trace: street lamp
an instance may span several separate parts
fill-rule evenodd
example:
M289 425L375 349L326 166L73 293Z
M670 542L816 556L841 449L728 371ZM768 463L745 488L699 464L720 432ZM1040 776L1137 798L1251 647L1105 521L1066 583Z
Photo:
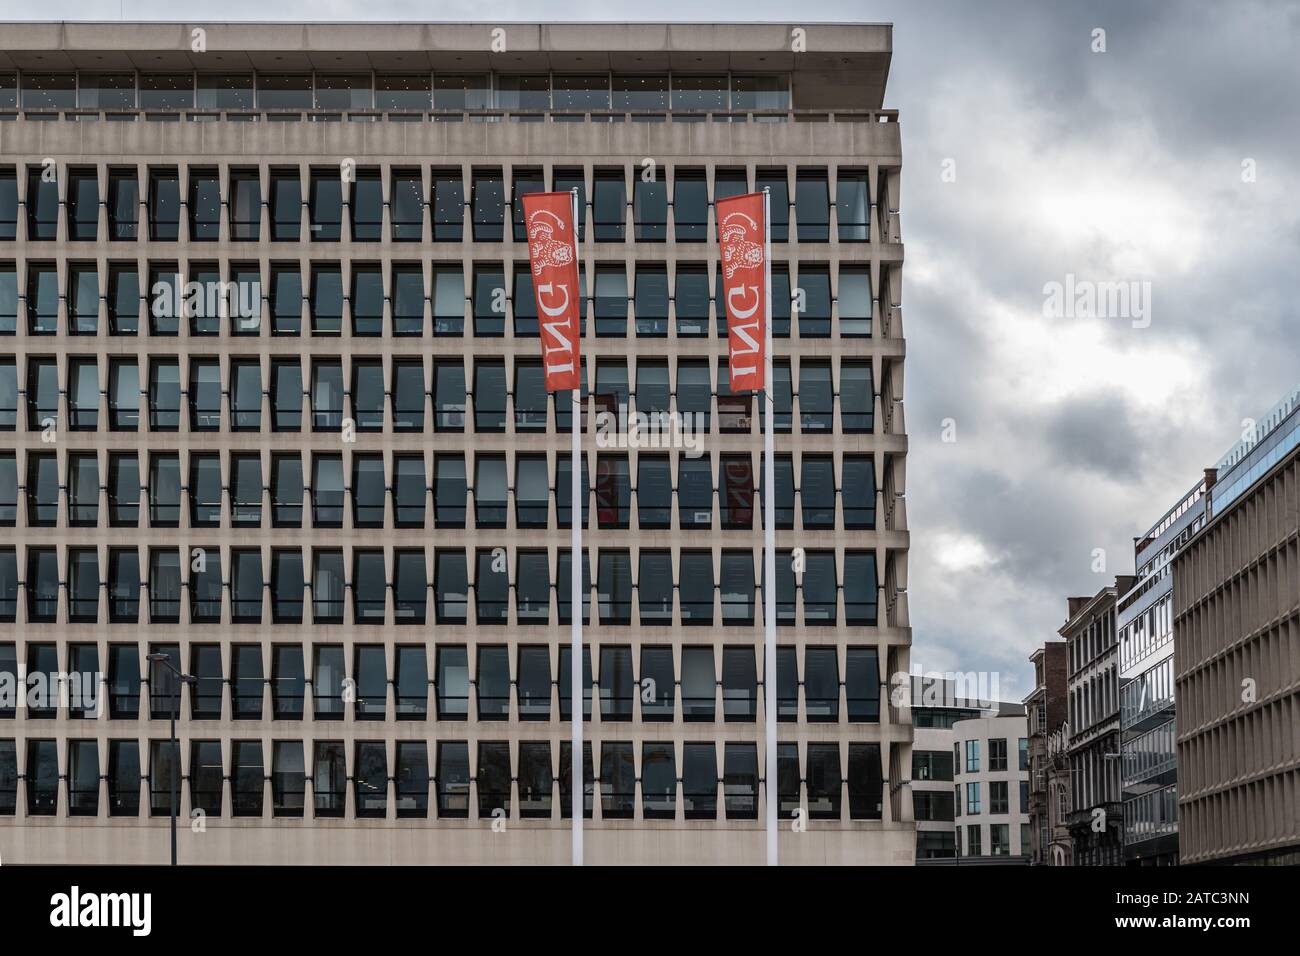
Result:
M162 652L146 655L147 660L153 663L165 665L175 676L172 692L172 707L170 715L170 739L173 749L171 764L170 783L170 831L171 865L177 866L177 822L179 775L178 765L180 760L179 745L176 735L176 719L178 715L180 683L197 684L197 677L182 673L171 661L170 657Z

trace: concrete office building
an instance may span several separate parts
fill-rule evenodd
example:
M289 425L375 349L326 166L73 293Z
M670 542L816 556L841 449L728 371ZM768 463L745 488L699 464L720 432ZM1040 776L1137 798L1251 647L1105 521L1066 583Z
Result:
M1178 700L1179 848L1181 863L1292 865L1300 863L1300 812L1297 793L1300 770L1300 389L1296 389L1258 423L1253 439L1235 446L1216 467L1217 480L1208 493L1208 521L1173 558L1174 681Z
M1034 667L1035 687L1023 700L1026 712L1028 735L1029 799L1028 822L1031 830L1028 857L1034 865L1068 865L1071 844L1066 824L1069 808L1069 765L1064 750L1062 729L1067 719L1067 645L1061 641L1050 641L1034 651L1029 658Z
M1115 609L1118 595L1132 587L1133 576L1117 576L1114 583L1091 597L1068 598L1068 619L1059 632L1067 646L1067 674L1068 716L1065 733L1070 775L1071 811L1067 818L1073 865L1119 865L1122 861L1122 808L1120 796L1120 754L1119 653Z
M912 679L911 713L914 727L911 785L916 832L916 865L941 865L957 863L957 840L956 825L957 804L954 768L959 759L956 743L955 727L958 722L977 718L1020 715L1023 723L1023 709L1020 705L986 699L988 691L976 688L977 681L964 679L973 675L963 675L962 681L937 675L927 676L915 675ZM1026 771L1024 733L1016 741L1018 769ZM1027 774L1022 774L1015 795L1022 804L1026 801Z
M956 806L955 829L959 863L1029 863L1032 844L1029 809L1028 739L1025 713L1012 713L961 719L953 724L954 795Z
M1175 707L1173 620L1174 582L1171 573L1173 558L1205 522L1205 493L1215 483L1212 469L1135 543L1135 578L1131 587L1118 598L1116 624L1119 636L1121 755L1121 787L1124 821L1124 862L1129 865L1172 865L1178 863L1178 806Z
M807 828L781 827L780 856L787 863L912 863L911 714L879 693L885 675L909 670L898 115L883 108L891 27L861 24L289 24L5 23L0 64L0 476L0 687L91 686L95 694L0 699L0 836L5 862L165 862L171 765L181 770L182 863L563 863L569 860L569 396L544 394L520 195L577 188L582 201L588 496L583 574L590 660L587 861L595 863L763 862L761 516L755 489L762 409L729 391L713 199L768 188L773 210L781 817L805 811ZM637 412L676 412L692 439L599 444L597 413L631 404ZM174 681L152 654L197 678L180 691L177 749L167 739Z

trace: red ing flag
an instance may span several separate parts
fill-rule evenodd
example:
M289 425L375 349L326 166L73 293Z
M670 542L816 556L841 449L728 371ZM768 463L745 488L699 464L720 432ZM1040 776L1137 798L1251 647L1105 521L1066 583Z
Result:
M766 277L766 229L763 193L753 193L721 200L716 203L721 252L721 263L728 332L730 385L732 392L765 389L765 345L767 300Z
M580 388L580 291L571 192L525 193L523 203L535 300L537 305L546 391L550 392Z

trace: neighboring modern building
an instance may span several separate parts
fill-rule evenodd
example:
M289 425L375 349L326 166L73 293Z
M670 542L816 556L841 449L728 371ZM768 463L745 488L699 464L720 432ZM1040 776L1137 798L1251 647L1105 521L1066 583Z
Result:
M916 831L916 860L918 865L952 863L957 861L956 810L954 769L956 756L954 727L958 721L990 716L1020 714L1023 720L1023 707L993 700L990 687L978 687L978 675L973 673L955 678L916 675L912 677L911 711L914 729L911 784ZM1023 762L1024 734L1016 741L1018 766ZM1018 800L1026 786L1023 778L1016 788Z
M1135 577L1132 586L1118 597L1116 624L1119 636L1119 670L1121 745L1121 787L1124 821L1124 860L1128 865L1169 865L1178 863L1178 776L1175 746L1175 707L1173 619L1174 583L1171 571L1173 559L1205 522L1205 494L1214 484L1214 470L1210 471L1135 543Z
M1300 577L1300 387L1261 420L1252 439L1235 447L1216 467L1218 479L1209 492L1208 521L1173 559L1174 678L1178 701L1179 847L1181 863L1300 864Z
M1028 736L1027 753L1029 769L1029 806L1027 822L1031 832L1028 856L1034 865L1068 865L1071 844L1066 821L1069 811L1069 762L1064 750L1062 728L1067 718L1067 644L1061 641L1050 641L1034 651L1029 658L1034 667L1035 687L1023 701L1026 711Z
M983 716L960 719L952 725L953 748L955 817L958 863L1027 863L1030 859L1032 840L1030 823L1027 761L1028 747L1026 718L1019 705L1004 705L999 716Z
M1068 598L1068 618L1059 632L1067 646L1067 687L1068 703L1065 741L1070 773L1070 812L1066 822L1071 836L1073 866L1119 865L1122 861L1123 821L1120 784L1120 742L1119 657L1115 608L1118 595L1128 591L1134 579L1130 576L1117 576L1114 584L1103 588L1094 596Z
M570 858L570 395L544 393L521 194L575 188L581 198L587 496L582 566L588 643L586 860L593 863L757 863L764 860L763 677L779 684L781 860L788 863L912 864L912 714L881 696L882 675L909 671L908 611L898 114L883 108L892 28L866 24L323 24L9 23L0 55L0 431L0 685L58 683L99 693L0 701L0 838L6 863L165 862L171 768L180 765L181 802L182 863L567 863ZM761 406L729 389L713 200L756 189L772 195L779 671L762 674ZM666 436L597 447L597 412L634 402L638 412L691 413L696 446ZM167 739L175 681L153 655L195 677L179 694L178 748Z

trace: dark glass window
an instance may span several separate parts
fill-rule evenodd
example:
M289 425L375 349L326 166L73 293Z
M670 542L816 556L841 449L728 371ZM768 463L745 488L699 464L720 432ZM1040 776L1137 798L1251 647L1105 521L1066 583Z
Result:
M717 797L718 781L715 745L711 742L706 743L686 742L683 746L683 790L684 814L686 819L715 819L717 814Z
M639 620L642 625L667 624L672 623L673 607L673 581L670 551L642 549L639 556L638 584L637 589L639 601Z
M512 778L510 762L510 746L508 742L480 741L478 745L478 763L477 782L479 807L478 815L481 819L501 816L508 818L512 793Z
M312 366L311 401L312 409L312 431L340 431L342 427L344 396L342 361L334 360L313 359Z
M463 334L466 302L463 267L459 264L451 265L435 264L433 268L432 285L432 313L435 335L450 336L459 336Z
M468 575L464 551L438 550L435 555L435 610L438 623L463 624L466 620L468 597Z
M109 552L109 576L108 580L110 621L116 623L137 623L138 617L141 583L139 557L138 552L133 548L128 549L114 549Z
M218 177L215 170L190 168L189 174L187 210L189 217L189 241L216 241L219 237L220 228L221 200Z
M297 740L273 741L272 770L271 777L273 817L301 817L305 808L306 776L302 741Z
M384 297L382 272L378 266L355 265L352 269L352 281L350 301L352 321L352 335L357 336L378 336L383 333Z
M398 741L396 745L396 762L394 784L395 810L399 818L423 818L428 816L428 798L430 778L426 743L421 741Z
M272 651L271 693L273 720L301 720L303 715L305 692L305 675L303 654L301 645L274 645Z
M633 676L631 647L603 645L600 650L600 705L602 721L628 721L632 719L636 687Z
M189 395L190 413L190 426L192 431L217 431L220 426L222 387L219 364L215 361L192 359L190 367Z
M435 169L432 174L433 197L432 208L433 240L438 241L459 242L462 238L465 202L463 180L460 169Z
M353 574L354 624L383 624L385 619L386 597L386 575L384 553L380 551L353 551L354 563Z
M842 780L839 745L835 743L808 743L807 751L808 818L815 820L838 820L841 816Z
M559 757L559 773L558 777L561 818L568 819L572 818L573 800L573 790L572 746L570 741L564 740L560 742ZM589 819L593 816L593 805L595 789L595 777L591 742L583 742L583 817Z
M541 363L536 361L516 359L515 364L515 375L513 400L514 410L514 423L516 432L536 432L545 431L547 420L547 394L544 387L544 378Z
M312 786L315 817L342 817L345 811L347 778L346 758L343 743L336 741L316 741Z
M24 774L27 791L27 812L29 816L54 815L57 811L59 779L57 752L57 741L28 739Z
M433 371L434 383L433 393L435 416L435 431L463 431L466 400L466 387L464 366L462 360L436 360Z
M801 169L797 172L795 201L798 230L798 241L803 242L825 242L829 240L829 193L826 170Z
M351 392L352 414L356 432L372 432L381 431L383 427L386 400L384 384L383 366L379 360L354 359L352 363L352 375Z
M175 264L161 264L151 263L149 267L149 286L148 290L150 326L151 335L179 336L180 319L183 309L184 299L181 277Z
M114 431L136 431L139 423L140 389L139 370L137 362L132 359L113 359L109 365L109 394L107 399L110 429Z
M723 527L731 529L752 529L754 512L758 504L752 463L749 455L722 455L719 460L718 491L720 518Z
M219 454L195 454L190 455L190 469L188 487L191 525L195 527L216 527L220 526L222 498L222 486Z
M437 698L437 717L441 720L463 720L468 716L469 694L469 679L466 647L440 644L437 648L435 683Z
M695 264L679 264L676 271L675 306L677 332L679 336L707 336L708 324L711 292L709 288L707 266Z
M478 336L497 337L504 335L506 303L506 288L503 269L497 265L474 266L473 274L474 288L473 302L474 334Z
M232 360L230 367L231 382L230 409L232 431L256 431L260 429L262 392L260 362L254 360Z
M635 183L633 203L635 234L635 239L639 242L665 242L667 233L667 210L668 206L667 183L656 176L648 181L639 175Z
M642 453L638 457L637 498L639 525L642 530L670 527L673 488L669 457Z
M506 720L509 715L510 689L510 678L508 658L508 649L504 646L479 646L478 651L476 681L478 720Z
M394 457L392 494L395 526L410 528L424 526L426 491L423 457L418 456L403 455Z
M643 803L642 814L644 819L671 819L675 818L677 780L675 748L672 742L659 743L645 742L642 747L641 786Z
M630 515L631 493L627 456L623 454L599 454L597 460L595 490L598 526L602 528L627 528Z
M221 649L220 645L191 645L191 657L189 671L197 678L190 690L191 715L192 719L220 719L224 685L222 672Z
M874 551L851 551L845 553L844 564L846 622L851 625L862 626L873 626L877 625L878 591Z
M554 786L549 741L521 741L519 748L519 763L518 782L520 806L519 810L521 818L550 818Z
M424 330L424 309L425 301L422 268L418 265L394 265L392 269L392 291L391 302L393 334L397 336L421 336Z
M57 271L53 265L29 263L27 270L26 300L28 324L29 335L55 335L58 331L59 291Z
M176 241L179 236L180 206L181 202L179 177L175 168L169 169L150 169L149 174L149 188L148 213L150 228L150 238L155 241Z
M838 589L834 553L825 551L808 551L806 558L806 567L802 580L805 625L833 625L837 618L837 597Z
M506 381L504 361L499 359L491 360L479 359L474 362L474 407L476 432L505 432L506 410Z
M799 315L799 333L801 337L808 338L829 337L831 328L831 293L829 268L823 265L801 264L799 268L799 291L802 303Z
M312 266L310 297L311 328L314 335L336 335L341 333L344 298L341 269L335 265L317 265Z
M846 433L864 433L873 431L874 400L871 365L867 363L847 362L841 364L840 383L841 428ZM801 379L801 405L803 398L803 385Z
M872 299L869 268L842 266L839 271L838 301L840 325L840 335L845 336L869 337L872 332Z
M298 548L287 550L278 549L272 552L271 560L272 618L273 623L301 623L303 616L305 579L302 555Z
M632 819L634 812L636 793L636 781L632 743L604 741L601 745L600 758L600 785L602 801L602 817L609 819Z
M265 771L261 740L232 741L231 789L232 793L232 812L234 816L251 816L258 817L262 816L265 787Z
M623 242L625 237L626 210L627 204L625 173L622 169L595 169L593 188L593 209L594 239L599 242Z
M757 819L758 803L758 762L756 745L750 743L726 743L724 750L723 782L725 818L750 820Z
M462 455L437 455L435 460L434 498L435 520L437 526L451 528L464 527L466 512L467 487L465 463Z
M101 674L97 644L78 644L69 645L69 673L68 678L69 718L95 719L100 711L101 702L99 685Z
M394 680L395 686L396 715L399 720L424 720L428 712L428 691L429 683L426 651L424 645L398 645L396 649L396 660Z
M516 168L512 169L512 209L513 237L515 242L527 242L527 235L524 221L522 197L529 193L542 192L545 188L543 172L540 168Z
M313 620L317 623L342 623L345 604L346 587L342 552L335 550L315 550L313 554L313 569L311 587L313 606ZM341 677L342 669L341 662L337 670Z
M70 740L68 744L68 770L67 777L68 799L68 811L70 816L94 816L98 814L100 784L98 743L94 740Z
M672 647L643 645L641 649L639 690L641 698L641 716L644 721L669 721L673 719L676 696L675 670Z
M51 241L56 238L58 224L59 208L58 183L54 177L55 173L53 169L46 172L47 167L31 167L28 173L26 198L28 235L28 241Z
M54 719L58 710L61 685L57 647L53 644L27 643L27 674L25 684L26 697L29 705L27 715L28 719Z
M549 515L550 490L548 482L547 462L544 456L531 456L517 455L516 460L515 501L516 526L522 528L543 528L547 526Z
M110 169L108 185L108 215L109 239L117 241L133 241L138 237L139 187L136 169Z
M882 816L882 805L883 783L880 745L876 743L850 743L848 755L848 787L850 819L864 819L879 820ZM1002 782L1004 791L1007 783Z
M108 742L108 810L110 816L137 816L139 812L141 777L139 743L135 740L113 740Z
M556 589L559 624L570 624L572 611L570 556L569 549L562 549L557 552L557 566ZM581 569L582 620L591 621L591 579L590 556L586 548L582 550Z
M869 238L869 205L867 171L840 169L837 174L836 203L837 208L838 236L840 242L866 242Z
M439 740L437 746L437 760L435 774L437 784L438 814L439 818L468 818L470 785L468 745L465 741L451 741Z
M261 623L263 576L260 550L232 550L231 561L231 609L232 621L236 623Z
M881 689L878 655L876 648L851 647L846 650L845 693L848 718L851 722L875 722L879 720L879 712Z
M572 698L571 647L567 643L559 648L557 667L557 688L561 721L570 721L572 714ZM591 713L593 683L590 645L585 645L583 649L583 716L585 720L590 719Z
M113 719L138 719L141 691L141 676L138 649L134 643L109 645L108 672L109 715ZM129 555L135 552L122 552Z
M325 74L317 73L315 77L315 108L319 110L369 110L373 104L373 94L370 73L356 74Z
M521 720L549 720L551 708L550 650L545 646L521 646L518 650L518 678L516 686L518 711Z
M174 359L151 359L149 389L150 429L154 431L175 431L179 430L180 414L180 373L178 361Z
M355 175L355 180L351 185L348 206L349 204L351 235L353 241L378 241L382 238L383 220L383 197L382 182L378 169L357 169Z
M384 720L386 713L388 677L385 650L382 645L358 645L354 647L355 718L359 720Z
M501 455L481 455L476 455L474 488L475 510L475 523L478 528L500 528L506 526L508 503L507 475L505 457Z
M868 456L846 456L842 463L843 484L841 490L843 516L846 529L875 529L875 508L876 494L873 459Z
M631 623L632 589L631 559L628 551L602 549L599 556L597 586L601 624L627 624Z
M239 644L232 647L232 679L231 683L232 713L236 720L258 720L262 719L265 681L261 646Z
M78 266L69 267L67 300L69 333L75 335L94 335L98 327L100 296L97 270L95 266Z
M478 241L501 241L503 237L505 197L501 168L493 169L474 169L472 177L471 201L473 216L473 240Z
M597 336L625 337L627 333L627 320L629 299L626 269L623 265L602 265L596 267L595 286L595 326Z
M722 674L723 715L725 721L755 721L756 714L757 674L754 649L747 647L725 647L723 651Z
M710 552L684 552L680 556L679 586L682 623L688 625L712 625L714 620L714 578L712 556Z
M669 287L666 266L637 264L635 279L635 292L636 336L641 337L663 337L667 335L669 310ZM640 387L638 383L638 404L640 408ZM638 366L638 381L641 376Z
M716 682L714 652L711 646L687 646L682 649L681 689L683 718L689 721L714 721L716 712Z
M261 212L261 183L257 170L233 170L230 175L230 185L231 195L229 207L229 223L232 239L238 241L257 241L260 236Z
M829 362L804 359L800 364L799 397L802 432L832 431L834 401L830 366Z
M677 491L680 527L684 529L699 528L708 529L712 523L714 489L711 465L708 458L691 459L683 455L679 457Z
M150 456L150 471L148 488L149 498L149 524L154 527L175 527L179 525L181 482L179 456L175 454L155 453Z
M272 427L273 431L297 431L301 429L302 420L303 386L302 367L298 358L273 360L271 368L271 391L270 398L273 412Z
M59 591L59 580L56 551L52 548L42 548L28 547L27 552L27 577L28 623L51 623L56 620Z
M270 195L271 235L272 241L298 242L301 238L302 194L300 178L297 170L280 170L272 169L270 175Z
M336 242L340 240L343 214L342 185L339 169L312 169L309 204L311 239L316 242Z
M300 335L301 329L303 291L300 267L287 265L272 265L271 272L270 306L272 322L272 333L276 335Z
M676 242L701 242L707 240L708 206L707 183L704 170L675 168L673 172L673 213L675 228Z
M314 648L314 661L312 683L312 692L315 720L343 720L344 706L342 693L345 677L344 654L342 645L330 645L316 644Z
M97 552L93 549L68 549L68 571L69 579L67 588L69 621L75 623L92 623L97 620L99 600L99 569Z
M520 552L518 556L516 586L516 623L524 624L528 623L545 624L550 620L551 590L548 555L544 552Z
M755 585L752 554L748 551L724 551L722 553L719 585L723 625L748 625L754 624L754 603Z
M839 705L839 679L837 649L833 647L810 647L805 648L804 694L807 719L812 722L838 721Z
M93 453L73 453L68 456L67 494L68 498L68 519L70 525L83 527L96 525L98 516L99 482L99 474L97 456Z
M420 172L416 170L393 170L391 185L391 196L392 240L397 241L420 241L422 237L424 212L423 189Z

